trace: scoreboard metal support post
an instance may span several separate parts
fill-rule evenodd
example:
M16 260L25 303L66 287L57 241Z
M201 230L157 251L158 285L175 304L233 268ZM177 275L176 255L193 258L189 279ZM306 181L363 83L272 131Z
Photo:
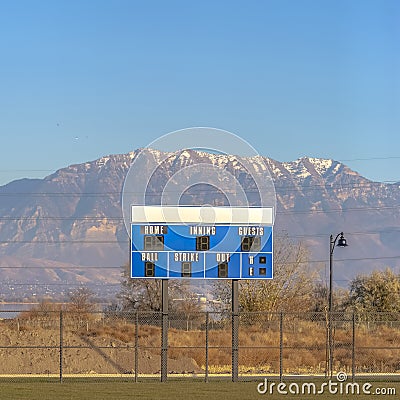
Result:
M232 381L237 383L238 379L238 359L239 337L239 298L238 293L239 289L238 280L233 278L232 283Z
M239 280L273 279L273 229L274 211L272 207L214 207L211 211L201 206L159 206L131 205L131 239L130 243L131 279L162 279L161 330L161 381L166 383L168 372L168 327L169 323L168 306L168 279L229 279L232 283L232 381L237 383L239 376ZM208 352L206 358L206 381L208 378Z
M168 279L162 279L162 317L161 336L162 334L161 341L161 382L166 382L168 373L168 306L169 308L168 301Z

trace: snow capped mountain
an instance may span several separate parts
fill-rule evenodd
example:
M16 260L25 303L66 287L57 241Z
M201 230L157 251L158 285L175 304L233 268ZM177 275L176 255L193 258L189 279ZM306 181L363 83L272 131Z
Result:
M214 154L202 151L186 150L175 153L165 153L152 149L140 149L126 154L106 156L94 161L73 165L59 170L43 179L25 179L12 182L0 188L0 264L7 257L44 260L48 263L68 263L82 268L77 277L88 274L84 266L113 267L120 266L129 259L127 234L122 220L121 195L125 178L132 163L141 151L151 163L159 165L150 186L155 203L159 197L161 190L171 176L189 166L200 162L226 171L235 176L249 194L255 188L239 156ZM308 242L315 266L326 267L329 234L345 231L350 246L338 255L337 276L344 279L377 267L381 268L387 265L396 268L400 267L400 243L399 236L400 216L400 185L373 182L363 177L343 164L334 160L306 157L290 162L281 162L265 157L258 156L246 159L253 170L268 177L267 167L275 185L277 203L276 236L284 229L293 237ZM219 204L218 194L203 189L197 192L191 192L192 197L207 204ZM99 271L99 279L105 279Z

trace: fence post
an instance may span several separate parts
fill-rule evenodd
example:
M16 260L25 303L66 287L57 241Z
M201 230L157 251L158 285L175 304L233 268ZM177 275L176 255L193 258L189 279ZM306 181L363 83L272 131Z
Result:
M205 382L208 382L209 364L209 334L208 330L209 322L209 313L207 310L206 314L205 329L205 352L206 350L205 359Z
M279 364L279 370L280 382L282 382L283 374L283 312L280 312L280 345Z
M352 321L352 380L354 383L355 377L355 332L356 334L355 327L356 320L355 317L355 313L353 310Z
M329 361L330 357L329 348L329 316L326 308L325 312L326 334L326 341L325 346L326 344L325 355L325 377L328 377L329 375Z
M61 384L63 381L63 312L64 311L60 310L59 318L60 324L60 336L59 341L60 339L59 352L59 380Z
M138 380L138 338L139 338L138 334L139 320L138 316L138 312L136 310L135 317L135 368L135 376L134 381L137 382Z

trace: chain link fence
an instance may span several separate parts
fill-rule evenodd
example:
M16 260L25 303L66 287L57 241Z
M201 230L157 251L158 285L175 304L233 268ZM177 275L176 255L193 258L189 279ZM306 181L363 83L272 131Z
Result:
M231 379L236 368L240 380L269 375L282 379L289 376L324 376L341 371L353 377L372 374L380 375L390 382L400 378L400 315L383 313L365 314L341 313L276 313L265 312L239 313L235 324L232 313L209 312L171 313L135 312L137 313L44 311L33 311L3 313L0 323L0 377L9 379L36 376L62 380L72 377L85 378L122 378L137 381L144 378L183 377L205 380L218 378ZM239 330L237 343L232 339L235 326Z

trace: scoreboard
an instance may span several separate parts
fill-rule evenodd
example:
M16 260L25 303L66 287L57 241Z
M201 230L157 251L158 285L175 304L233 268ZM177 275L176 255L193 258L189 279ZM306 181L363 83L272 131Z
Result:
M132 206L131 221L131 278L224 279L272 279L273 275L273 208L217 207L177 206Z

